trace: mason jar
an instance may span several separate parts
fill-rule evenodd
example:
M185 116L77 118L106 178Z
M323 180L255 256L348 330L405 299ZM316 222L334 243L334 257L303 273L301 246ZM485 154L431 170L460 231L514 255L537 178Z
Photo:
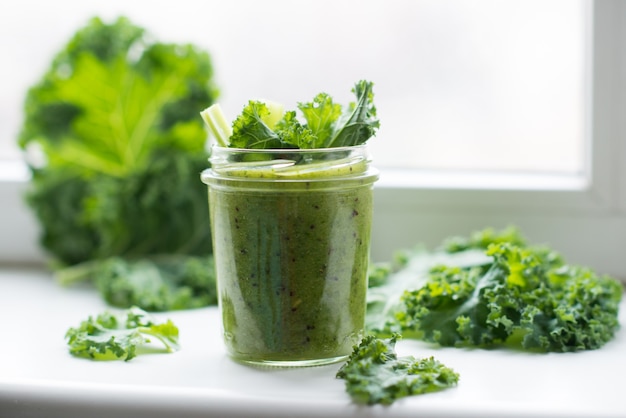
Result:
M210 214L223 338L229 355L237 361L275 366L305 366L325 364L345 360L363 336L366 305L367 277L373 202L372 187L378 176L377 170L371 167L367 146L359 146L321 149L275 149L259 150L213 147L210 160L212 166L201 174L202 181L208 185Z

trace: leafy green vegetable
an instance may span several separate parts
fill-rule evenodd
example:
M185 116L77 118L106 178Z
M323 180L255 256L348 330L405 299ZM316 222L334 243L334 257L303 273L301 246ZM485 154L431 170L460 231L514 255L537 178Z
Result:
M414 269L403 276L403 270L391 275L386 281L396 285L394 296L398 295L398 282L405 288L400 298L381 308L380 301L372 300L368 323L372 331L382 335L394 332L447 346L472 346L485 347L500 344L531 350L560 352L595 349L599 348L612 339L619 326L617 315L623 291L622 285L613 278L599 276L589 269L565 264L561 256L548 248L527 246L517 231L509 230L501 234L484 231L475 235L474 245L454 246L456 253L421 254L418 259L421 270ZM471 260L477 250L472 247L486 247L483 255L488 258ZM458 263L459 258L466 255L468 263ZM401 275L402 281L394 280L394 274ZM502 236L508 236L510 241L502 240ZM385 283L380 289L391 286Z
M454 266L461 268L468 268L488 265L493 260L480 250L474 249L453 253L449 253L442 251L431 252L423 248L419 247L409 251L397 251L394 262L388 263L375 263L371 265L368 273L369 281L369 288L367 294L367 304L366 327L370 332L380 336L388 336L395 332L404 334L406 330L402 328L398 319L398 315L405 315L405 307L402 298L406 292L418 289L426 285L430 270L440 265Z
M312 102L306 103L299 103L298 107L304 116L309 130L315 141L310 148L320 148L327 147L333 137L334 123L338 120L342 113L342 108L340 104L335 104L330 96L325 93L320 93L314 98Z
M379 339L373 336L366 336L354 349L348 360L337 372L337 377L346 380L346 390L356 402L370 404L390 404L399 398L443 390L457 384L460 376L454 371L433 358L416 359L411 356L398 358L395 349L395 344L400 335L395 334L390 339Z
M278 134L271 130L264 120L269 117L270 112L266 104L258 101L251 101L244 108L241 114L233 123L233 132L230 138L230 146L237 148L267 149L278 148L287 148L288 144L281 139Z
M454 236L444 240L442 247L443 251L450 253L454 253L472 249L479 249L486 250L491 244L502 243L507 243L519 246L527 246L525 238L521 235L521 231L516 226L510 226L498 231L493 228L487 228L471 233L469 237L458 236Z
M296 148L307 149L315 148L319 141L314 132L310 130L307 126L303 125L299 122L295 111L288 111L280 121L276 125L277 134L285 144L285 148L289 146L286 144L293 144Z
M348 111L341 119L337 121L333 127L333 132L329 141L325 143L325 147L335 147L360 145L375 134L376 130L379 126L379 121L375 119L376 115L376 109L373 103L373 84L363 81L359 81L352 90L357 97L357 102L350 104Z
M76 356L89 358L97 360L113 360L123 358L127 362L139 354L138 349L144 348L154 338L162 343L166 352L172 352L179 349L178 339L179 333L178 329L169 319L164 323L157 323L144 311L136 307L132 308L117 316L109 311L99 314L95 318L91 316L76 328L70 328L66 334L70 353Z
M229 140L228 146L236 148L259 149L272 149L291 148L310 149L361 145L374 135L379 127L379 122L376 118L376 109L373 103L373 83L361 79L352 90L356 97L356 102L351 102L344 110L340 104L335 104L328 94L320 93L311 102L298 104L298 109L303 113L305 124L298 120L296 111L285 111L274 103L269 104L258 101L249 101L241 113L234 121L230 138L224 138L227 129L222 128L227 124L219 108L215 104L201 112L202 117L221 146ZM283 116L274 125L278 114Z
M56 271L57 281L64 285L87 279L94 281L104 299L111 305L122 308L138 307L147 311L165 311L196 308L217 304L217 295L214 262L213 256L194 256L175 255L162 257L144 258L132 261L117 257L112 257L105 260L94 260Z
M38 148L43 152L45 162L29 161L33 177L26 198L41 224L42 244L61 266L114 256L136 257L148 254L208 254L211 246L205 187L198 180L199 173L207 166L206 135L202 122L196 120L198 107L212 102L217 94L212 82L212 69L209 55L193 46L152 42L144 30L121 18L111 25L95 18L80 30L56 56L42 79L28 91L25 106L25 119L18 142L28 152Z

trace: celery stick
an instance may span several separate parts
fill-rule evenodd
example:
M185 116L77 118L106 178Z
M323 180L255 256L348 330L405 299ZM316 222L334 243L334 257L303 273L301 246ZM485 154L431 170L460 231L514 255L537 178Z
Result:
M228 146L229 139L232 134L232 129L230 125L227 121L224 115L220 105L216 103L207 108L200 113L203 119L208 127L210 132L217 142L219 146L226 147Z

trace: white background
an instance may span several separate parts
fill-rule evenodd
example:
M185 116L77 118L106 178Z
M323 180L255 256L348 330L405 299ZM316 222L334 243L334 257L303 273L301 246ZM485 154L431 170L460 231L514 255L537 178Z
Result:
M352 99L350 90L358 79L373 80L381 125L379 136L370 143L379 166L461 169L468 168L577 173L584 169L584 116L586 4L583 0L478 0L469 2L456 0L314 0L156 1L146 2L77 0L24 0L0 5L0 44L3 54L0 107L0 155L16 156L15 141L21 121L22 102L27 88L39 80L54 55L91 16L99 15L109 22L123 14L164 42L191 42L208 51L213 58L216 79L222 92L220 101L228 116L235 117L249 98L265 98L284 103L290 108L324 90L343 104Z

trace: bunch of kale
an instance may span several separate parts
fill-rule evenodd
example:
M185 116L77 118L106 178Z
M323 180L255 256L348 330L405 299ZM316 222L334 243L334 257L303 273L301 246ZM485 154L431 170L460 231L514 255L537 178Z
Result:
M91 19L54 58L50 67L39 82L28 91L25 103L25 118L18 142L24 150L33 176L26 199L40 223L42 244L51 256L62 280L67 282L64 268L83 266L82 277L100 275L101 264L113 257L131 265L160 255L177 256L180 263L187 263L190 257L210 258L211 242L206 190L198 175L207 166L206 133L197 111L215 100L217 91L212 81L213 71L209 54L192 45L157 43L144 30L123 17L108 25L98 18ZM204 275L213 279L213 271Z
M559 352L598 349L612 339L619 328L618 314L623 292L623 285L614 278L598 275L589 268L566 264L562 256L548 247L528 245L517 229L509 228L499 232L489 229L478 231L468 238L456 237L448 240L440 250L432 252L421 250L405 253L395 267L381 266L372 270L372 281L368 296L368 329L377 335L388 335L394 332L400 333L406 338L416 338L446 346L485 347L502 345L529 350Z

